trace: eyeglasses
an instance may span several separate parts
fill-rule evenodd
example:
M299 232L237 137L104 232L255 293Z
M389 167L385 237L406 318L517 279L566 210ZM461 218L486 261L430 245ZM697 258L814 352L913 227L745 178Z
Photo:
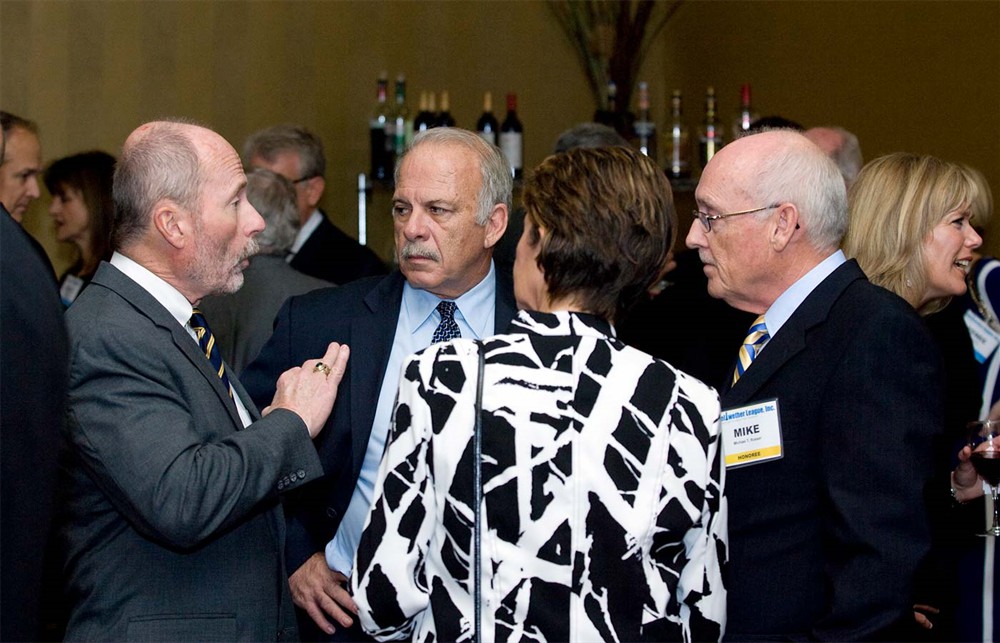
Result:
M711 225L712 221L718 220L734 216L755 213L779 207L781 203L776 203L770 205L748 210L724 214L712 215L696 210L692 212L693 216L697 218L704 227L706 233L711 231Z
M301 183L309 180L320 175L314 174L312 175L308 175L291 181L292 185L297 185Z

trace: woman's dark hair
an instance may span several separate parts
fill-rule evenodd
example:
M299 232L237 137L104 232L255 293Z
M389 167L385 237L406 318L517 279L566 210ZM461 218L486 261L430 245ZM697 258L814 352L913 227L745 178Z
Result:
M574 149L548 157L530 175L523 194L526 217L533 225L529 238L533 246L540 243L538 258L550 296L554 299L572 298L590 312L615 322L636 303L659 277L667 254L673 243L677 225L670 184L656 163L641 153L625 146L585 149ZM539 227L546 232L539 236Z
M100 261L110 259L112 253L111 236L113 213L112 186L116 158L102 151L90 151L65 157L54 161L46 170L43 178L48 191L53 195L62 196L67 188L78 191L87 209L91 234L91 259L88 265L81 265L81 274L90 274L95 271Z

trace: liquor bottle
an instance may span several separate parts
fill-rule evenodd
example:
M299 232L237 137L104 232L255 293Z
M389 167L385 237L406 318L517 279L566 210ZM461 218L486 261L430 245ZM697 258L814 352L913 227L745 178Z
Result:
M618 124L619 118L617 112L617 87L615 81L608 81L607 86L607 99L603 107L595 111L593 118L594 122L612 127L618 131Z
M441 109L436 118L436 122L435 126L446 127L454 127L456 123L450 112L450 107L449 92L445 90L441 92Z
M436 94L432 91L428 91L428 112L429 116L426 129L436 127L437 125L438 114L436 106Z
M690 140L689 131L682 118L682 94L680 90L673 90L671 105L671 123L669 131L665 134L666 150L666 171L669 178L676 179L689 178L691 174L690 149Z
M396 160L401 157L413 136L413 121L410 117L405 100L405 76L401 73L397 76L395 88L394 123L394 134L393 149Z
M387 180L393 174L392 159L388 152L393 147L390 139L387 144L387 125L390 120L389 108L387 102L387 75L384 71L379 77L377 84L376 103L369 122L371 157L371 177L376 180Z
M513 178L518 179L522 178L523 150L523 129L522 124L517 115L517 97L515 93L508 93L506 98L507 108L507 113L500 130L500 147L511 166Z
M724 144L722 129L717 118L715 92L714 87L709 86L706 93L705 118L699 131L700 153L701 165L703 169L714 155Z
M413 122L413 128L414 132L421 132L433 126L434 117L433 112L429 110L429 92L425 90L420 92L419 107L419 111Z
M491 91L484 92L483 107L483 113L479 118L476 125L476 130L480 137L493 145L497 145L497 134L499 130L499 124L493 113Z
M741 109L733 124L733 139L737 138L745 132L749 130L750 126L758 117L751 107L751 88L750 84L743 84L741 87Z
M641 152L651 158L654 162L658 163L657 150L656 126L650 111L650 105L648 83L644 81L639 83L638 114L633 126L638 148Z

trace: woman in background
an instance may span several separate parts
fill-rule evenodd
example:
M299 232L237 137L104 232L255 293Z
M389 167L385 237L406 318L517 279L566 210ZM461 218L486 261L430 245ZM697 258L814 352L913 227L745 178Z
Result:
M524 189L525 223L514 266L515 294L520 312L505 333L486 340L482 406L482 579L483 641L718 640L724 632L726 595L721 578L727 543L717 392L669 365L616 340L613 324L658 278L677 226L669 183L653 161L629 148L575 149L549 157L531 174ZM380 639L469 640L473 635L473 441L480 344L462 339L433 345L405 361L392 428L352 578L361 623L367 632Z
M923 316L942 311L953 297L965 295L967 277L982 240L972 225L972 220L989 215L984 209L983 187L971 168L931 157L897 152L877 159L864 167L849 192L849 222L842 249L848 257L854 257L871 281L892 291L908 301ZM978 418L980 404L971 342L956 307L927 319L942 355L946 382L945 398L946 418L936 449L937 474L926 499L934 536L932 554L919 579L916 610L916 621L929 630L933 621L934 640L953 640L962 626L956 615L956 599L961 589L956 576L957 562L968 548L971 529L955 527L971 513L951 506L982 494L981 485L967 460L969 451L963 449L966 423ZM954 455L961 452L961 464Z
M981 393L979 418L1000 419L1000 323L997 316L1000 311L1000 260L992 256L978 257L969 274L967 295L958 302L975 348L974 358L979 377L977 381ZM1000 573L996 552L996 538L987 537L970 539L958 557L959 581L957 621L959 640L981 641L988 640L1000 641L1000 606L996 596L997 577ZM968 501L973 531L980 531L984 525L992 524L992 511L987 500L970 502L976 495L983 497L983 484L970 465L964 464L972 453L967 447L960 454L963 465L956 469L953 481L957 499ZM979 204L975 207L977 227L981 230L993 216L992 192L983 174L976 169L970 168L979 185Z
M52 197L49 213L54 222L58 241L75 244L79 253L78 259L60 278L60 295L64 305L68 307L91 278L102 260L109 260L112 253L110 234L113 218L112 183L115 163L114 157L101 151L90 151L62 158L53 162L44 173L44 181Z
M845 254L856 259L870 280L904 298L923 316L943 309L951 298L966 293L966 277L973 259L973 252L983 241L971 224L979 189L973 174L964 166L935 158L904 153L895 153L877 159L864 166L849 194L849 222L843 245Z

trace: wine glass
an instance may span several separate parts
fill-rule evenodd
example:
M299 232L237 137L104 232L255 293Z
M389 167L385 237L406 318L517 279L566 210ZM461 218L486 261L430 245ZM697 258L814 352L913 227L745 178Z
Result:
M968 424L968 444L972 449L970 461L976 471L990 487L993 501L993 518L992 527L980 535L989 536L1000 536L1000 516L998 504L998 487L1000 487L1000 420L981 420Z

